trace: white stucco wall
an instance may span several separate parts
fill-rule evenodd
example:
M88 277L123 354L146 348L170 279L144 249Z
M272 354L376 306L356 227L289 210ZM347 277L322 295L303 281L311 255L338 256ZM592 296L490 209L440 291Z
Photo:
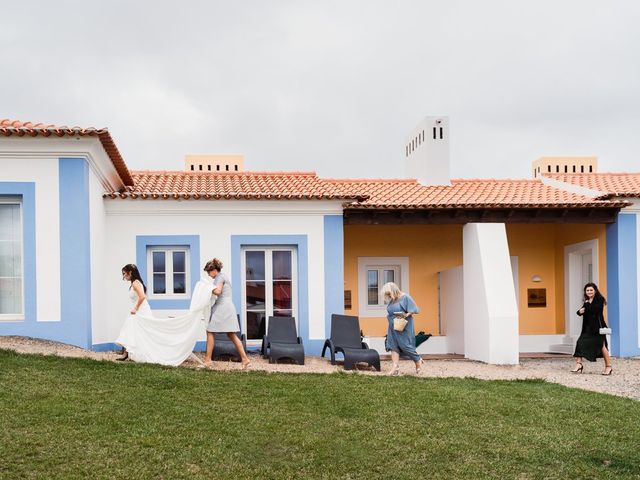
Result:
M465 357L493 364L517 364L519 360L519 335L518 312L505 225L490 223L470 223L463 227L464 317Z
M440 285L441 299L441 305L443 333L448 339L448 353L464 354L464 310L463 267L461 266L441 272L441 281Z
M92 340L94 344L108 342L108 325L106 311L107 298L104 294L107 283L105 250L106 234L106 216L103 195L105 188L92 170L89 175L90 213L90 244L91 276L91 306L92 328Z
M325 339L324 288L324 215L342 214L340 202L305 200L300 201L246 200L132 200L114 199L105 201L106 213L106 233L104 237L105 264L101 273L105 278L103 320L106 330L101 328L100 342L93 343L111 342L116 339L130 306L128 295L128 284L122 281L120 272L123 265L136 262L136 235L200 235L200 258L198 263L201 268L208 259L218 256L223 262L225 272L232 277L231 250L231 235L307 235L308 255L308 290L309 336L313 339ZM154 311L157 316L173 315L181 312L176 310ZM231 278L234 288L240 288L239 279ZM199 278L202 271L190 273Z

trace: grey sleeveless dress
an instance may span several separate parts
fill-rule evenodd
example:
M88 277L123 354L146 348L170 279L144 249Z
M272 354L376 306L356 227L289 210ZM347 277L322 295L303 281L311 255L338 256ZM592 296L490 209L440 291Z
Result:
M209 323L206 330L210 332L220 333L235 332L239 331L239 326L236 309L232 301L231 283L228 277L225 273L219 272L214 281L214 285L218 286L221 282L225 282L222 290L212 308Z

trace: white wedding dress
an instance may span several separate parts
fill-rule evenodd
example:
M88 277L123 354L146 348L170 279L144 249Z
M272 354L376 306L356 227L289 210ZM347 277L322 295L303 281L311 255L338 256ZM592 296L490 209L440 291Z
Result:
M135 315L129 315L126 319L116 343L126 348L129 356L134 362L155 363L163 365L176 366L181 364L192 355L197 339L205 333L205 322L209 319L211 307L216 297L212 295L213 284L208 277L204 277L195 285L188 313L174 318L155 318L146 299L142 303ZM137 302L137 295L131 287L129 295L133 305Z

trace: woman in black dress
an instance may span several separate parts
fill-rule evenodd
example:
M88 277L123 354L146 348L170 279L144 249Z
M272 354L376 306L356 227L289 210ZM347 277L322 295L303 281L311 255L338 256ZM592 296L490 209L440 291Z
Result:
M599 328L607 326L603 316L603 309L606 304L606 300L598 290L597 286L593 283L587 283L584 288L584 304L577 312L578 315L583 317L583 321L581 334L577 341L574 357L576 357L576 364L572 372L577 373L582 373L583 369L582 359L585 358L593 363L599 358L604 358L605 362L605 368L602 375L610 375L612 372L611 361L607 346L606 335L599 335Z

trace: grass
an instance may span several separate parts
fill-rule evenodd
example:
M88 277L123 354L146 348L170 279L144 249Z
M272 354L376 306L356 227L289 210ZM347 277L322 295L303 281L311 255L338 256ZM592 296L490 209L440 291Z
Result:
M484 381L472 379L435 379L397 378L344 374L318 375L217 372L26 355L0 350L0 478L249 478L272 479L299 478L422 478L605 479L640 478L640 402L534 381Z

